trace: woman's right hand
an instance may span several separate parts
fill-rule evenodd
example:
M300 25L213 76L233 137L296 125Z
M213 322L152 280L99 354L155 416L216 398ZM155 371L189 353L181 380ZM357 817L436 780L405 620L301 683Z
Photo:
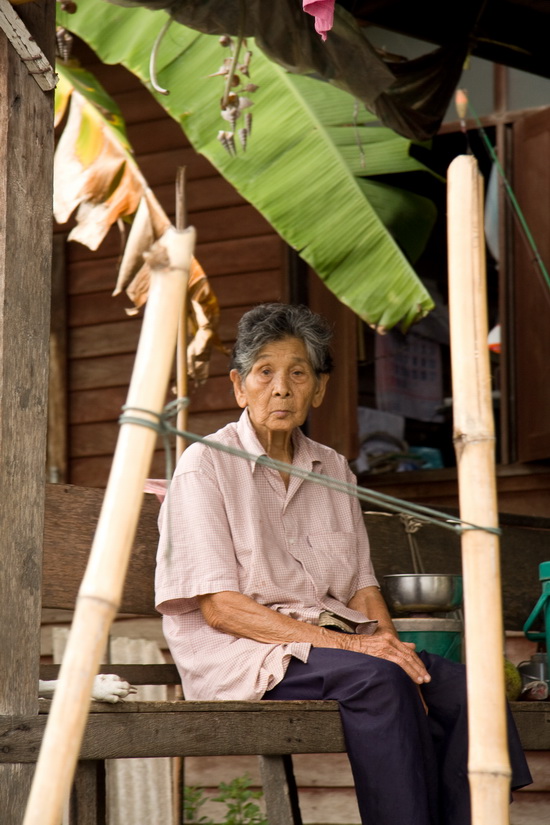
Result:
M234 636L247 638L264 643L284 644L294 642L305 642L317 647L343 649L383 658L400 665L416 684L423 684L430 681L430 677L421 661L414 651L414 644L401 642L390 625L386 624L384 614L380 614L380 623L376 631L371 635L341 633L293 619L256 602L248 597L233 591L223 591L218 593L206 594L198 597L201 610L206 620L211 627Z

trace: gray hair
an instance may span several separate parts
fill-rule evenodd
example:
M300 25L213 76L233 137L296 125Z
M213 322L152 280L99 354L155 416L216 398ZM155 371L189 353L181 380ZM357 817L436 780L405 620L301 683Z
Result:
M239 322L236 342L232 354L231 367L237 370L243 379L247 377L263 347L270 343L291 337L302 340L306 348L311 365L316 375L330 373L333 367L330 346L332 331L327 321L304 305L297 306L280 303L268 303L257 306L243 315Z

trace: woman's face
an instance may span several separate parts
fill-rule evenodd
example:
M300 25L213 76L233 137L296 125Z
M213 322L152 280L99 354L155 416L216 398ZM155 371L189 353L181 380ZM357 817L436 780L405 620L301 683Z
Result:
M288 433L305 422L310 406L318 407L323 399L328 376L324 374L317 376L310 363L305 345L301 339L289 337L268 344L261 350L250 372L244 380L235 369L230 374L238 404L242 408L248 407L251 422L260 438L277 432Z

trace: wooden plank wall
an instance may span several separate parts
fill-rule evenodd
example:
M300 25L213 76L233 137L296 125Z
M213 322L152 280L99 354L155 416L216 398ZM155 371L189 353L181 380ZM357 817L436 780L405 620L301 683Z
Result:
M126 121L129 137L142 171L167 213L174 219L174 184L177 166L187 166L188 219L198 231L197 256L206 271L222 308L220 333L224 344L232 346L237 322L243 312L261 301L286 300L286 246L267 221L222 178L206 159L194 152L177 123L172 120L135 77L120 66L106 66L82 43L76 43L74 54L101 82L118 103ZM117 420L126 395L141 324L140 318L128 318L124 308L131 305L126 296L112 297L120 251L120 234L115 228L95 253L78 243L68 242L66 251L69 339L69 370L68 391L69 433L68 482L81 485L105 486L118 431ZM238 412L227 377L228 357L217 351L212 359L211 376L204 386L192 389L189 428L206 435L238 417ZM157 451L151 472L154 477L164 476L164 459L161 449ZM57 227L56 232L67 232L67 226ZM215 93L211 105L217 105Z
M530 464L497 465L496 476L498 503L499 512L524 516L547 518L550 506L550 468L544 464ZM364 478L362 482L368 487L382 493L444 510L451 508L458 509L459 503L457 473L456 468L446 468L440 470L420 471L380 474Z

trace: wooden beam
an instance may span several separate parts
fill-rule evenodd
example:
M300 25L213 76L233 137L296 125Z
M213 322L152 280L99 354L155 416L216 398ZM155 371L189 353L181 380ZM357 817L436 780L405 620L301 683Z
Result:
M0 570L0 656L2 675L0 682L0 713L11 715L36 713L39 648L41 558L46 443L52 211L53 116L53 92L44 92L35 82L6 36L0 32L0 365L0 475L2 559ZM0 809L4 821L20 825L32 775L31 767L3 764L0 770ZM39 3L20 7L21 18L49 60L53 60L55 36L54 0Z
M0 26L29 73L42 91L50 91L56 88L57 77L52 66L45 55L39 47L35 37L31 33L7 0L0 0Z

